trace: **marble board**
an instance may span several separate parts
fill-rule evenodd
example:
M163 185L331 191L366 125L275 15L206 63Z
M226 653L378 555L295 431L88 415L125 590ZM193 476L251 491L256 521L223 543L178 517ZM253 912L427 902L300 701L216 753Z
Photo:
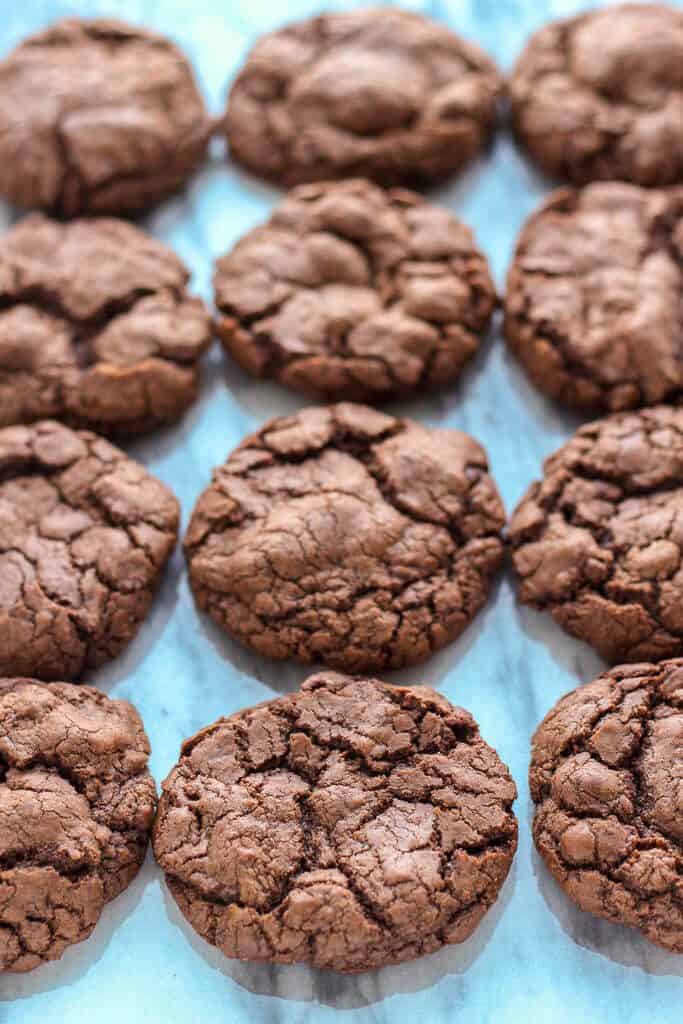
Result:
M459 641L421 667L387 677L396 682L426 682L474 713L485 739L497 748L519 784L520 849L500 899L468 942L402 966L350 978L300 967L276 967L227 961L192 932L169 897L151 855L131 888L108 907L90 940L67 951L62 960L27 975L0 978L0 1022L11 1024L149 1022L248 1022L252 1024L386 1024L466 1022L470 1024L623 1023L642 1020L678 1024L683 1003L683 958L656 948L635 933L577 911L552 882L531 844L527 772L530 736L541 717L562 693L593 677L603 666L587 647L563 634L547 617L516 606L510 573L503 575L487 607ZM132 699L140 710L152 744L151 768L159 784L176 760L181 740L217 717L292 689L309 673L304 668L267 661L233 644L195 610L180 553L176 552L147 624L125 654L89 680L111 696ZM171 35L191 56L212 111L220 112L225 90L253 38L285 20L314 14L322 7L310 0L22 0L0 0L0 52L7 52L25 35L64 15L117 15ZM459 387L439 395L390 407L432 425L464 428L485 444L509 513L543 462L578 423L534 392L504 348L498 323ZM278 387L257 383L224 362L217 344L204 362L201 401L177 428L127 447L177 493L183 507L183 526L212 469L245 434L267 419L305 404ZM175 248L193 271L193 287L210 301L211 262L249 228L265 218L279 194L227 163L220 146L183 196L163 206L144 222L152 233ZM433 199L451 208L473 226L501 288L518 228L548 188L502 132L491 151L456 182L433 192ZM404 5L443 21L484 46L507 71L529 33L545 21L589 6L577 0L420 0ZM0 206L0 229L18 214Z

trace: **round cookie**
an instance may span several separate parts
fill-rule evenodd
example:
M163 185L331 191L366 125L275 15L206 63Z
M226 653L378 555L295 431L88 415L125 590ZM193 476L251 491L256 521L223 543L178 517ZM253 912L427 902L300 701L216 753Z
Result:
M649 940L675 952L683 954L683 659L616 667L562 698L546 717L534 734L529 778L532 797L536 805L533 829L535 843L549 870L566 894L582 909L609 920L639 929Z
M197 396L199 358L211 341L210 319L202 301L187 294L188 270L172 250L125 221L105 218L85 219L61 223L33 213L0 238L0 427L48 417L60 417L77 426L86 426L108 434L138 434L176 421Z
M489 323L496 297L485 257L476 246L472 232L447 210L434 207L413 193L396 190L385 191L366 181L353 180L302 186L292 191L275 209L269 221L246 234L228 254L217 260L214 281L216 304L222 315L216 325L226 351L254 376L273 377L286 386L331 399L378 400L452 382L478 347L480 336Z
M509 533L521 601L539 609L549 609L554 619L569 632L591 644L608 662L655 660L683 653L683 409L660 406L631 413L618 413L580 428L571 440L545 461L543 481L532 484L511 518Z
M147 208L180 188L204 159L211 125L189 63L177 47L166 38L113 19L80 20L75 18L61 21L28 38L0 63L0 194L21 206L43 209L68 218L84 213L134 212Z
M680 398L683 393L683 363L680 356L683 291L683 188L647 190L631 185L611 182L590 185L581 190L563 189L552 194L522 229L508 278L505 306L505 333L508 344L521 361L534 383L545 393L579 409L615 411Z
M286 186L342 177L367 177L386 185L433 181L460 170L481 151L494 130L497 100L503 84L493 61L478 48L442 26L413 13L389 8L327 14L286 26L260 39L232 85L224 118L231 156L256 174Z
M683 11L664 4L638 4L610 6L546 25L530 38L514 69L509 84L514 130L521 144L544 171L579 184L598 179L631 181L646 186L668 185L683 180Z
M46 962L60 958L67 947L87 938L97 924L105 904L123 891L135 877L145 857L155 811L156 789L147 767L150 746L137 710L126 701L111 700L94 688L57 683L47 684L28 679L1 679L0 684L0 972L30 971Z
M198 605L235 638L265 656L326 664L352 672L395 668L419 662L457 637L484 603L503 558L504 511L482 447L468 435L452 430L435 430L358 405L343 403L272 420L244 441L213 474L213 481L197 501L184 542L190 580Z
M299 691L219 720L183 744L180 759L164 783L154 830L154 852L174 899L194 929L228 957L282 963L302 962L343 972L359 972L411 959L468 938L495 900L510 868L517 844L517 823L511 808L516 795L515 784L495 751L483 741L471 715L426 686L400 687L328 672L310 677Z
M148 613L162 570L176 542L180 507L171 491L130 458L95 434L74 431L51 420L32 425L0 429L0 676L29 675L48 680L78 680L84 672L109 661L127 645Z

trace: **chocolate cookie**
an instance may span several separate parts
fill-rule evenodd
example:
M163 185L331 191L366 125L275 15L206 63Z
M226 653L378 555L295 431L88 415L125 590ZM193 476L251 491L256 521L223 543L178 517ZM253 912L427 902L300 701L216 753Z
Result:
M24 219L0 239L0 426L54 416L110 434L137 434L177 420L197 396L199 357L211 341L210 320L201 301L186 294L189 273L174 252L125 221L110 219L85 219L63 224L36 213Z
M249 232L216 265L214 280L216 304L222 314L216 326L227 352L254 376L274 377L287 386L328 398L375 400L453 381L478 347L480 335L488 325L496 298L486 259L477 248L471 231L448 211L431 206L415 194L397 190L385 191L365 181L353 180L337 183L299 186L276 207L268 223Z
M651 942L683 954L683 658L654 664L620 665L563 698L546 717L534 735L529 781L536 808L533 829L536 846L552 874L569 897L582 909L615 922L638 928Z
M608 662L654 660L683 653L683 409L660 406L634 413L620 413L581 427L571 440L545 462L543 482L532 484L513 515L509 531L521 602L540 609L549 609L557 622L570 632L591 644Z
M155 810L156 788L147 768L149 743L137 711L127 701L111 700L91 687L39 683L29 679L0 679L0 972L29 971L47 961L60 958L67 947L90 936L106 904L125 889L137 873L145 857Z
M204 159L211 124L186 57L167 38L113 19L80 20L75 18L59 22L25 40L0 65L0 194L24 207L41 208L69 218L82 213L131 212L149 207L181 187Z
M458 171L483 149L493 130L498 96L503 84L494 63L479 48L422 16L390 7L324 15L288 25L262 38L252 50L230 91L224 123L232 157L257 174L287 186L343 177L367 177L387 185L430 181Z
M298 692L221 719L184 743L179 761L165 781L154 828L153 849L176 903L195 930L229 957L283 963L303 962L344 972L359 972L403 961L467 939L495 900L508 872L517 844L517 823L511 809L517 787L495 751L484 742L471 715L427 687L397 687L329 672L310 677Z
M148 612L161 572L174 546L178 529L179 508L173 493L136 462L95 434L73 431L56 422L46 421L33 425L0 429L0 675L77 680L84 672L112 659L131 640Z
M503 556L504 511L482 447L468 435L453 430L435 430L361 406L344 403L274 419L244 441L213 474L213 481L197 501L184 542L191 582L198 605L234 637L265 656L326 664L351 671L397 668L420 661L457 637L484 603Z
M579 184L598 179L631 181L648 186L666 185L683 180L683 11L662 4L624 4L595 10L547 25L530 38L510 78L510 92L515 133L533 159L549 174L558 175Z
M594 184L579 191L564 189L554 193L528 221L521 233L509 274L505 307L505 333L509 345L518 356L534 382L543 392L581 409L611 411L680 398L683 393L683 362L680 357L683 292L683 188L656 191L620 183Z

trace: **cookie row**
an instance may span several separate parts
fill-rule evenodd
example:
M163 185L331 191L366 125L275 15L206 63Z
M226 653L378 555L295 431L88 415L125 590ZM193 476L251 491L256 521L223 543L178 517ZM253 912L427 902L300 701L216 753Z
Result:
M232 157L255 173L285 185L362 175L384 184L428 183L458 171L484 148L495 127L497 102L506 86L493 61L476 46L417 14L388 8L329 14L286 26L258 41L233 83L224 117L216 123L209 117L187 58L167 38L111 19L65 20L23 41L0 65L0 193L15 203L71 217L84 213L121 213L143 210L181 187L204 160L211 134L225 133ZM545 170L580 183L596 179L626 179L645 185L669 184L683 177L683 77L683 13L667 6L640 4L593 11L546 26L530 39L508 83L515 136Z
M482 446L460 431L434 429L363 406L341 403L269 421L228 456L196 503L183 543L196 604L239 642L266 656L360 672L396 669L422 661L459 636L486 601L505 554L505 513ZM116 656L135 634L145 616L177 538L179 509L173 493L124 453L93 433L73 430L55 421L0 429L0 674L76 680ZM651 660L683 654L683 409L659 406L637 412L617 414L584 426L546 462L543 481L532 484L511 518L508 535L521 601L547 611L569 632L590 643L608 662Z
M0 426L54 417L110 435L137 435L177 420L197 396L199 362L216 330L227 353L249 373L320 398L376 402L449 384L458 378L489 325L496 298L487 262L468 228L452 214L405 190L384 190L362 179L299 187L276 206L268 222L250 231L215 265L214 286L218 315L213 325L202 301L187 294L188 272L174 252L125 221L108 218L80 219L64 224L36 213L22 220L0 240ZM683 188L645 190L618 182L554 192L523 227L508 276L504 325L506 340L541 391L584 411L616 410L677 400L683 391L683 363L679 355L683 272Z
M220 719L183 743L179 760L163 783L160 804L147 764L150 747L137 711L126 701L111 700L93 688L21 679L0 680L0 971L27 971L60 956L68 946L89 937L106 903L127 887L142 863L153 828L153 851L174 899L195 931L229 957L358 972L405 961L468 938L497 897L517 848L516 785L496 752L482 738L472 717L426 686L396 687L375 680L326 672L310 677L297 692ZM535 810L533 832L538 851L563 889L584 910L636 928L662 947L683 953L682 828L683 659L615 668L558 701L534 734L529 779Z

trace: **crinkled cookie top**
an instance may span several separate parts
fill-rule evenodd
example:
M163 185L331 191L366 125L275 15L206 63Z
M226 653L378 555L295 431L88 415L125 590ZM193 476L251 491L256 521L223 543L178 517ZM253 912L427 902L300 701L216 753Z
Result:
M624 4L591 11L569 19L548 24L532 36L519 59L509 82L515 130L531 156L548 172L580 184L597 179L630 181L647 186L672 184L683 179L683 11L661 4Z
M84 672L112 659L135 634L150 607L162 570L176 542L179 514L178 503L170 490L124 453L93 433L73 431L53 421L0 429L0 676L28 675L53 680L78 680Z
M274 377L289 387L332 399L371 400L450 383L477 349L495 303L495 291L484 256L477 247L471 231L447 210L432 206L413 193L401 190L385 191L367 181L355 180L299 187L278 204L268 222L245 235L230 252L217 261L214 282L217 306L223 315L216 325L228 353L255 376Z
M543 481L532 484L512 517L509 532L522 602L549 611L565 629L591 644L608 662L655 660L683 652L683 409L660 406L631 413L615 414L580 428L571 440L545 462Z
M88 937L97 922L105 904L128 886L144 859L155 810L156 790L147 767L149 744L138 714L128 702L110 699L91 687L39 683L29 679L1 679L0 684L0 971L28 971L49 960L58 959L67 947Z
M550 196L522 229L509 275L505 306L505 331L508 342L539 388L551 396L579 408L612 411L677 399L683 392L683 363L680 352L683 296L683 188L648 190L622 183L599 183L578 190L562 189Z
M516 786L495 751L482 740L471 716L426 686L401 688L326 672L307 679L301 691L216 722L183 744L180 760L165 781L154 836L154 851L176 901L196 931L231 957L289 963L298 961L346 972L356 972L412 958L467 938L493 903L510 867L516 846L517 824L511 809Z
M583 910L640 929L650 940L679 953L683 952L683 659L616 667L561 699L540 725L534 736L529 784L535 804L534 837L542 857L564 890Z
M113 19L63 20L26 39L0 63L0 193L21 206L44 209L69 218L82 213L116 213L143 210L180 187L203 160L211 125L187 59L169 39Z
M255 173L289 186L339 177L367 177L387 185L433 180L460 169L480 151L493 130L497 98L503 84L491 58L446 28L415 14L390 7L324 15L288 25L262 38L251 51L230 92L225 120L231 155Z
M343 403L273 420L243 442L218 469L195 507L185 540L191 583L199 605L239 641L270 657L315 661L351 671L397 668L421 660L458 636L484 602L503 557L504 510L481 446L468 435L452 430L435 430L361 406Z
M128 222L107 218L79 219L64 224L36 213L25 218L0 239L0 426L55 416L109 434L138 434L177 420L198 394L198 360L211 341L210 317L201 300L189 296L186 288L189 272L173 251Z

